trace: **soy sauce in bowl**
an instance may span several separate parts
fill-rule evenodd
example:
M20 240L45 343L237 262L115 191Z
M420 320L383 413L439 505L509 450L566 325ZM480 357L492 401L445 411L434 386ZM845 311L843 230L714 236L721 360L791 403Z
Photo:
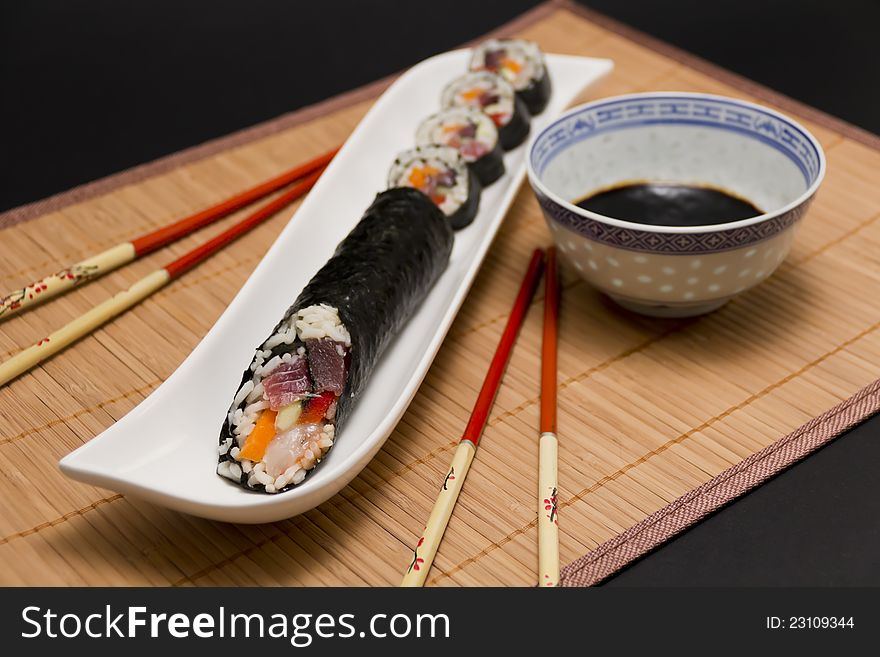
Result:
M760 215L762 211L751 202L721 188L705 185L642 181L618 183L611 187L592 192L574 203L583 209L609 217L636 223L660 226L680 226L684 227L705 226L734 222Z

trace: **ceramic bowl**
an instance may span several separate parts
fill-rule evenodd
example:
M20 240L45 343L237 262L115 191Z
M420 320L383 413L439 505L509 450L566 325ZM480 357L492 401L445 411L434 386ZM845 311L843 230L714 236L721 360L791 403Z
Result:
M746 101L705 94L670 92L634 94L600 100L572 108L531 139L527 160L528 177L560 251L586 281L628 309L653 316L682 317L708 312L767 278L787 256L797 227L823 178L826 160L818 142L803 126L777 112ZM603 187L640 180L706 184L727 190L754 203L764 214L732 223L683 227L653 226L607 217L578 207L571 202Z

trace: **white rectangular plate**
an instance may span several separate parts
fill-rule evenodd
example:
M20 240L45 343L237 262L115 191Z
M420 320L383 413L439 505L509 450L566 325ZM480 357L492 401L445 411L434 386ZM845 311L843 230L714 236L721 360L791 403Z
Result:
M505 154L506 175L483 191L477 219L457 234L449 266L422 305L386 351L326 460L298 487L277 495L249 492L215 474L219 431L245 368L250 364L255 347L263 341L301 290L357 222L378 191L384 190L387 171L397 152L411 147L419 120L437 111L441 89L446 83L466 71L469 51L459 50L432 57L406 72L379 98L344 145L234 300L203 340L175 372L141 404L99 436L62 459L59 467L70 477L199 516L231 522L254 523L271 522L305 512L331 497L349 483L381 448L410 403L437 352L524 177L525 145ZM553 85L552 99L544 113L532 120L532 135L540 131L586 87L607 74L614 65L608 60L548 54L547 61ZM450 437L463 427L449 426Z

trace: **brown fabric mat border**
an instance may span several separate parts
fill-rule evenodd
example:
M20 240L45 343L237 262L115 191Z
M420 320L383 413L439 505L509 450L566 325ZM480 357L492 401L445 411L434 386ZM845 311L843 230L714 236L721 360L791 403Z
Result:
M747 458L601 545L591 552L564 567L561 573L561 586L592 586L611 576L619 570L718 509L760 485L871 415L880 411L880 379L863 388L855 395L806 423L790 434Z
M690 526L761 484L880 410L880 383L879 379L838 405L766 448L750 456L563 568L561 582L565 586L589 586L597 584ZM163 173L184 165L277 133L325 114L376 97L398 77L399 73L256 125L19 207L0 214L0 230ZM880 136L876 135L770 89L569 0L550 0L480 38L509 34L522 29L559 9L571 11L609 30L738 89L880 151Z
M35 218L71 205L91 199L126 185L134 184L182 166L272 135L313 119L376 97L382 93L403 72L399 72L366 85L255 125L122 171L39 200L0 213L0 230ZM462 45L466 47L484 39L515 33L538 21L559 8L553 1L542 4L482 36Z

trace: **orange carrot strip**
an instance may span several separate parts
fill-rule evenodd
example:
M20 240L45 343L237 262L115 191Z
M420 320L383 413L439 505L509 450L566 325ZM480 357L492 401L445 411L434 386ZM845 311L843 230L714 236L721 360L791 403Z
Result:
M521 64L515 60L508 58L504 58L501 63L506 68L507 68L516 74L520 72L522 68Z
M256 424L246 440L245 444L240 453L240 458L250 460L256 462L261 461L265 453L267 446L276 435L275 422L277 412L267 409L261 413Z
M474 100L483 94L484 89L477 87L462 92L461 94L463 99L469 102Z
M426 177L435 175L440 172L438 169L429 165L422 167L415 167L411 172L409 178L410 184L415 187L421 189L424 185L426 181Z

